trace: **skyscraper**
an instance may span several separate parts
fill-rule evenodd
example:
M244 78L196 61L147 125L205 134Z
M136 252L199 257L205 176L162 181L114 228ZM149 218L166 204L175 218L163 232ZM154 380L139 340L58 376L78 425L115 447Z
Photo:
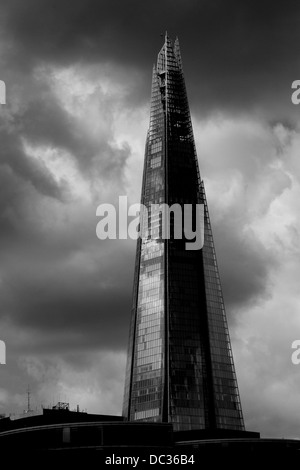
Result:
M244 430L244 425L229 336L220 280L204 186L200 176L184 79L178 39L172 44L166 33L165 42L158 55L157 64L153 69L150 121L146 144L141 202L147 208L154 204L181 205L190 204L194 209L198 203L204 206L204 243L201 249L186 249L186 238L178 239L173 235L174 221L171 217L170 239L162 237L162 218L157 216L141 219L141 236L137 244L133 297L123 409L123 416L131 421L171 422L174 430L219 429ZM151 227L157 237L149 236L148 223Z

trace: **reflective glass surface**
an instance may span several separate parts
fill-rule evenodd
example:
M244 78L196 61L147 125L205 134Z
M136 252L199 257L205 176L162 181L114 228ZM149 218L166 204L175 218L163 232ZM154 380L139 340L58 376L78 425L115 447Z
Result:
M131 420L172 422L175 430L185 430L211 428L244 429L243 420L230 343L223 298L204 187L200 178L189 109L184 80L178 41L173 44L166 35L165 43L158 56L157 64L153 71L150 122L146 145L141 202L148 208L148 214L142 215L140 223L142 237L137 246L132 310L127 363L123 415ZM170 238L162 239L162 215L150 211L151 204L178 205L184 214L184 204L191 204L193 208L198 204L204 204L204 247L199 250L187 250L183 227L183 238L174 237L174 219L171 215Z

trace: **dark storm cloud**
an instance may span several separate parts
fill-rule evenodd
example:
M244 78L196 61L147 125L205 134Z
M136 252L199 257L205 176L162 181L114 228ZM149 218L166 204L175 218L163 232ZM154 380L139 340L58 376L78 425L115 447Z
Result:
M74 156L79 167L82 172L88 172L92 169L94 173L98 173L101 168L101 174L109 177L112 175L116 178L116 173L121 172L125 164L130 151L129 147L125 145L122 149L113 149L109 143L109 135L94 139L87 135L87 134L80 124L62 108L51 94L45 97L37 97L23 113L19 118L22 124L21 126L23 135L36 145L48 145L55 148L65 149ZM107 111L106 118L108 120L111 112Z
M215 231L214 231L218 257L220 264L220 274L225 296L225 302L227 309L229 320L233 322L233 315L239 308L260 303L270 295L270 285L269 274L275 269L278 262L274 257L272 253L265 249L263 245L257 238L241 236L238 224L235 227L230 219L217 226Z
M24 183L29 182L41 194L55 198L61 199L62 195L61 189L43 163L38 161L33 161L25 155L22 143L17 134L2 132L0 134L1 143L0 160L2 167L0 177L2 179L1 190L2 195L1 202L2 207L8 202L10 204L14 202L13 192L17 197L17 192L20 196L21 189L16 182ZM10 194L6 195L6 190ZM10 179L12 184L8 183Z
M60 251L47 253L47 249L41 250L43 261L39 264L37 260L38 254L32 250L28 260L22 258L7 267L6 274L2 280L1 312L9 312L9 320L14 328L33 333L35 340L27 345L22 344L23 353L34 350L45 351L51 344L51 350L55 345L55 351L63 353L74 348L87 350L91 347L105 349L122 349L126 348L131 298L131 289L133 278L134 250L131 242L126 242L130 249L124 252L124 247L118 247L117 241L112 253L104 257L103 253L107 248L106 241L94 251L93 258L94 268L88 269L84 266L85 259L78 265L68 261L74 254L70 246L62 254Z
M32 342L15 346L16 350L41 352L49 347L53 352L54 343L59 351L83 347L119 348L124 346L127 339L129 302L131 287L131 278L127 274L131 261L116 249L104 267L103 257L96 257L107 249L107 245L97 244L95 208L101 201L97 192L92 190L93 184L108 184L123 192L123 170L130 152L129 144L113 145L112 118L112 109L102 103L103 96L98 88L89 98L105 113L106 129L90 135L88 126L82 126L82 122L65 110L47 81L37 77L30 71L27 76L14 76L10 70L14 93L11 94L0 118L0 136L1 140L0 161L0 260L1 320L9 319L16 332L23 330L37 338ZM48 162L42 159L44 148L68 152L78 171L78 177L87 182L87 191L91 193L92 203L77 212L77 218L70 220L76 206L69 184L64 178L57 179L47 166ZM94 261L98 263L98 268L87 275L84 270L88 249L96 243ZM69 259L78 252L83 252L81 266L68 266ZM101 287L102 280L110 278L111 274L115 283L112 287ZM26 153L24 142L32 145L36 155L32 156ZM111 318L118 322L120 328L114 333ZM120 255L121 262L115 260ZM118 296L113 295L117 288Z
M136 89L136 99L148 99L149 87L148 71L162 42L160 35L167 29L171 35L178 35L182 43L183 57L189 94L193 109L203 116L207 111L224 108L234 110L263 108L266 103L269 107L267 118L273 119L278 115L287 118L288 113L296 112L290 100L292 81L298 78L298 59L300 51L300 6L297 0L274 2L268 0L258 1L191 1L169 0L152 2L104 0L75 1L59 0L50 1L40 0L14 1L3 4L6 35L13 47L13 61L25 70L43 61L66 65L75 62L89 63L111 61L140 69L146 78L144 85L140 82Z

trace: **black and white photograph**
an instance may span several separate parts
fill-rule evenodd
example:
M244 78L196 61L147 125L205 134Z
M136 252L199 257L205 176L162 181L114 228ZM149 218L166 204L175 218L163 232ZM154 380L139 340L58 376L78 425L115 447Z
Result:
M0 451L58 451L92 454L99 449L98 468L179 468L204 468L202 458L227 457L233 454L255 459L260 455L294 454L300 451L300 1L259 0L0 0Z

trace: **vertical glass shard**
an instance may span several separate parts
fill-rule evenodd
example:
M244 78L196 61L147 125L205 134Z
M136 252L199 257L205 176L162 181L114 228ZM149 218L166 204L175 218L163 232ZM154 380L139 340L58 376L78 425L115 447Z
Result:
M223 299L210 222L203 182L200 177L178 40L173 44L166 34L164 45L158 55L157 64L153 68L150 121L146 144L141 201L149 213L141 219L141 236L137 244L133 297L123 409L124 417L132 421L172 422L174 430L211 429L223 428L243 431L244 425L229 336ZM181 209L183 216L187 205L193 208L200 203L204 209L204 246L200 249L186 250L187 235L185 224L180 223L183 234L181 238L175 236L175 215L170 218L170 238L163 238L162 216L150 211L153 204L166 204ZM195 210L193 209L193 223L195 229Z

